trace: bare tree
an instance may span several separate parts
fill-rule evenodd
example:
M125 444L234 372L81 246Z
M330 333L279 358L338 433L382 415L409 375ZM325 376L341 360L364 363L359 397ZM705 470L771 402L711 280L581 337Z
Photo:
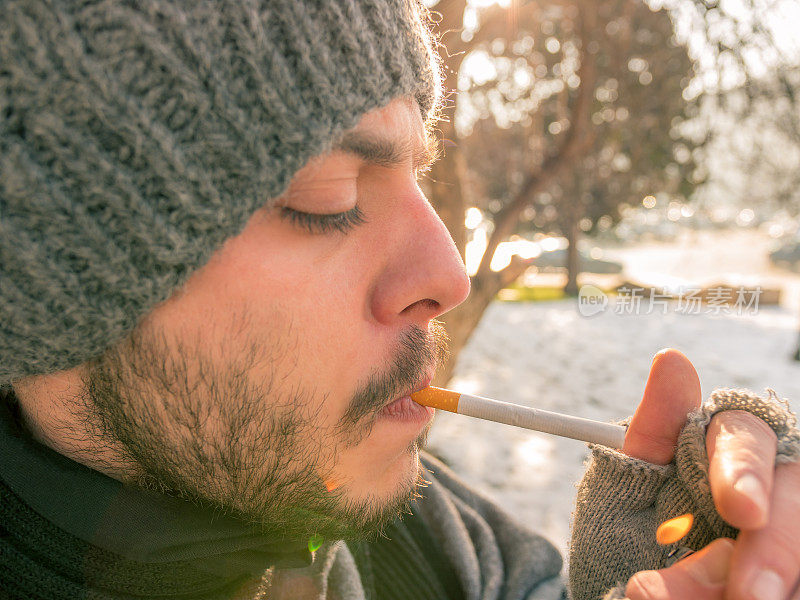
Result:
M579 0L494 7L479 14L479 25L466 29L463 24L465 7L464 0L443 0L437 4L448 89L460 89L458 103L474 115L467 127L456 128L454 96L447 111L452 117L441 126L444 156L431 173L430 196L464 255L467 239L464 223L465 208L479 206L491 221L487 247L473 276L469 300L445 316L453 352L450 365L437 377L440 384L449 378L456 357L498 291L520 277L530 262L516 257L504 268L495 272L490 266L497 247L513 235L534 229L559 232L571 239L569 292L577 291L577 243L580 233L617 218L617 206L660 190L684 191L692 170L692 154L680 162L673 157L677 145L689 143L676 139L674 121L686 118L681 92L692 72L686 51L674 40L670 18L665 11L654 11L639 0ZM496 76L470 82L463 61L480 53L497 68Z

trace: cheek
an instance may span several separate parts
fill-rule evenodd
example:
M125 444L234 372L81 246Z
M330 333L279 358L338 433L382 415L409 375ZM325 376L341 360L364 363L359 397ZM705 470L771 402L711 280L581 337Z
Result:
M248 344L256 343L256 352L267 354L269 359L254 366L252 377L272 378L279 391L303 390L319 401L326 397L325 413L327 422L339 419L356 386L375 366L367 363L365 313L368 284L363 254L355 251L359 247L338 236L320 239L298 236L279 223L265 223L259 228L247 228L239 237L231 239L205 266L191 277L182 291L162 307L159 320L199 332L208 352L217 360L230 363L235 352L247 357Z
M297 272L285 274L293 278L289 284L284 279L271 286L276 294L274 300L291 320L290 334L296 347L296 362L303 387L314 391L318 397L327 396L325 411L332 418L338 419L344 411L356 385L371 366L364 363L365 329L363 323L365 290L355 278L352 270L339 268L335 265L328 264L305 277L297 277ZM264 309L263 320L270 320L273 307Z

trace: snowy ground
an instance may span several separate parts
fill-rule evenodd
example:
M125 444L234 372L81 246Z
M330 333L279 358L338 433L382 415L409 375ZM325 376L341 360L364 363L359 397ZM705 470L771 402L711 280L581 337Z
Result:
M537 303L493 303L463 353L450 388L511 402L606 421L631 415L641 396L653 354L664 347L674 347L684 352L693 362L699 374L705 397L716 387L745 387L759 391L770 386L800 409L800 364L788 360L797 342L798 321L796 312L788 307L760 307L758 311L737 315L681 314L672 308L665 314L617 314L612 308L589 318L580 315L575 300ZM475 484L565 551L569 535L570 516L587 449L583 443L439 411L428 445L468 481Z

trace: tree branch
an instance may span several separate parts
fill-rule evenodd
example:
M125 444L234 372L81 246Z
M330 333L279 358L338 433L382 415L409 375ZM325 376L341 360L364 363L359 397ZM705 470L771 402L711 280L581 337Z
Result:
M515 196L494 218L495 227L490 237L474 279L486 277L491 273L490 264L497 246L515 231L522 211L530 204L534 195L544 189L564 173L568 167L592 147L594 140L590 132L590 115L596 80L596 54L589 52L592 39L592 28L596 26L596 13L589 7L581 12L581 55L578 73L580 80L577 97L572 107L570 119L570 126L557 153L545 160L541 166L527 176Z

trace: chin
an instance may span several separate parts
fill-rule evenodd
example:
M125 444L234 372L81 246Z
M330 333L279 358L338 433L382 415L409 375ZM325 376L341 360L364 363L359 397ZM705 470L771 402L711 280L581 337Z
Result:
M410 512L414 500L420 496L420 489L426 483L423 479L419 453L425 438L424 432L411 441L407 440L403 446L391 448L384 439L382 444L374 444L372 439L340 453L334 471L322 478L335 505L328 505L326 509L331 511L321 523L306 523L304 531L315 532L329 539L373 539L401 514Z
M368 500L379 503L392 503L396 498L408 495L416 486L420 471L419 453L416 449L403 452L389 465L382 469L378 468L369 470L377 475L361 477L354 481L350 491L355 500Z
M403 449L389 456L381 452L371 452L369 447L358 453L363 459L360 465L356 465L357 470L347 486L347 495L355 502L391 503L412 493L418 486L421 467L419 453L427 434L427 429Z

